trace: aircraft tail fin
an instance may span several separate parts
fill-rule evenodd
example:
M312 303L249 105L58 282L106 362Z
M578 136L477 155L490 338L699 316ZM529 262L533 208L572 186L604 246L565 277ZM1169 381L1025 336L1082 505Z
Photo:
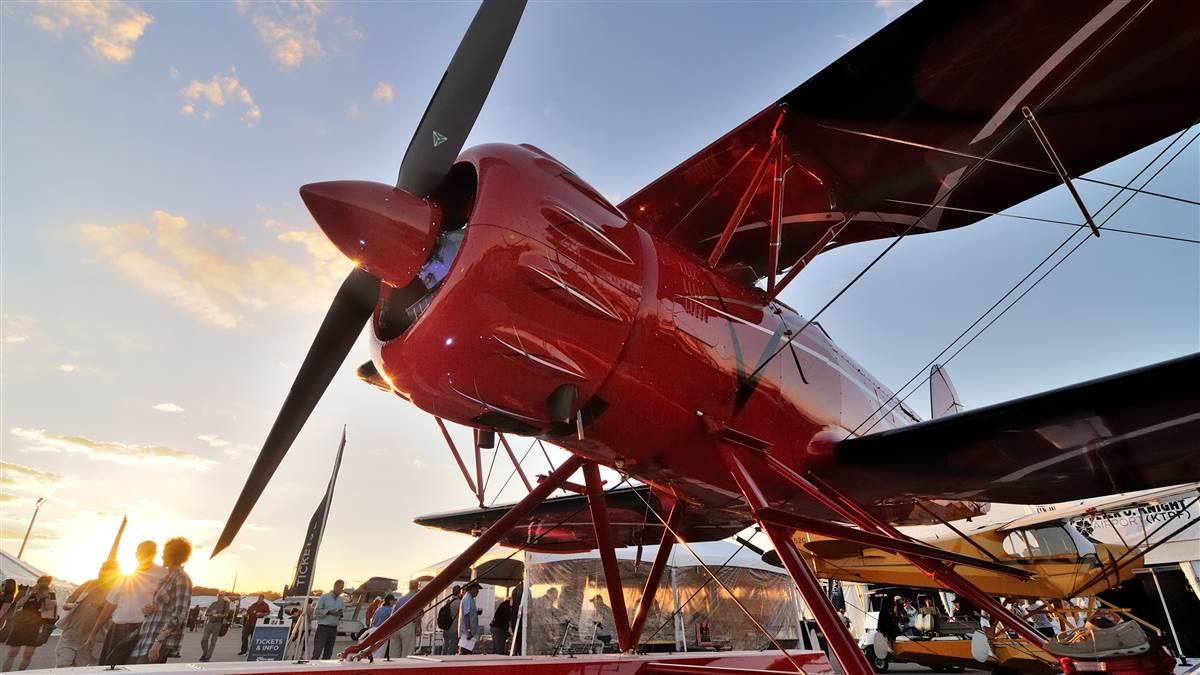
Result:
M965 409L959 398L946 370L941 365L932 365L929 381L930 387L931 417L938 418L961 412Z

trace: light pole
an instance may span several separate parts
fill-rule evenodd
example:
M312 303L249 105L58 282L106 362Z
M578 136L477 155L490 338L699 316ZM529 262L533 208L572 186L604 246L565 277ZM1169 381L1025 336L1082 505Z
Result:
M18 553L17 559L21 559L30 534L40 508L46 500L44 497L39 497L36 502L35 509L31 518Z

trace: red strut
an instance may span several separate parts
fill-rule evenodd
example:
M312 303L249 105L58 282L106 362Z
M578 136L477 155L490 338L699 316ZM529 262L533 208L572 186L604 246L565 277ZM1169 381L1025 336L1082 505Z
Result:
M583 460L575 455L571 455L553 472L477 538L468 548L445 567L410 599L390 616L364 641L348 647L339 655L342 659L363 651L372 651L387 641L394 632L417 617L420 612L493 546L583 464Z
M604 573L605 580L619 645L622 652L632 651L633 646L630 642L630 628L619 567L611 534L611 530L599 468L596 464L589 462L583 465L588 500Z
M873 675L875 671L865 654L859 647L825 593L816 577L797 551L789 531L767 523L762 523L783 563L815 618L822 633L846 675ZM751 475L730 447L723 447L722 452L726 465L755 515L769 507L768 503Z

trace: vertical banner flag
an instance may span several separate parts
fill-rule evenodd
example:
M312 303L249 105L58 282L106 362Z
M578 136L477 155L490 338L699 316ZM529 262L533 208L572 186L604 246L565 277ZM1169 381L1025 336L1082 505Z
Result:
M346 440L345 426L343 432L326 492L311 518L295 571L295 575L290 587L290 594L297 596L308 596L311 592L317 554L325 527Z

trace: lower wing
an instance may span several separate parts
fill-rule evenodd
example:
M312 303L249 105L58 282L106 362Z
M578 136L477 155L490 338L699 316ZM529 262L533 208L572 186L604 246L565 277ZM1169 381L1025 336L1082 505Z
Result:
M844 441L835 448L834 461L816 471L863 503L877 503L900 499L963 499L1026 504L1056 502L1148 489L1200 480L1200 353L1144 368L1016 400Z

